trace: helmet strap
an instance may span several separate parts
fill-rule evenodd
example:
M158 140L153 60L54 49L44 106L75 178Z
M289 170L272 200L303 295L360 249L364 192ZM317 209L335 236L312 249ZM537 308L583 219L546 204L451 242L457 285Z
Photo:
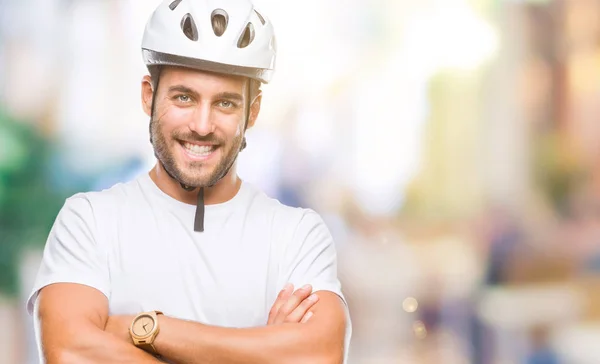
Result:
M197 197L197 201L196 208L194 224L194 231L199 232L204 232L204 218L205 214L204 191L204 187L201 187Z

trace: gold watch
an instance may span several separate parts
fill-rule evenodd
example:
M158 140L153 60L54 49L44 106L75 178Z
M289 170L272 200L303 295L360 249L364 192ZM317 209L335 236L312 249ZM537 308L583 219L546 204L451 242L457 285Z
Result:
M153 345L156 337L159 333L159 328L158 315L164 314L159 311L151 311L149 312L143 312L137 315L132 322L129 331L134 345L156 356L158 355L158 353Z

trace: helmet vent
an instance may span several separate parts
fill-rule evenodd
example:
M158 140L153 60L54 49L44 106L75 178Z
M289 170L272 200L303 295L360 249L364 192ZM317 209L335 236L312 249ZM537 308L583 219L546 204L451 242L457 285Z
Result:
M212 12L211 19L212 25L215 35L219 37L223 35L227 28L228 22L228 15L226 11L222 9L217 9Z
M246 48L254 39L255 34L254 33L254 27L252 23L248 23L243 33L238 42L238 48Z
M192 16L189 13L183 16L181 23L181 27L183 32L189 39L193 41L197 41L198 39L198 33L197 28Z
M169 7L173 12L177 7L182 1L183 0L174 0L169 6Z
M265 25L266 22L263 16L256 10L254 10L257 15L259 18L263 26L264 25Z

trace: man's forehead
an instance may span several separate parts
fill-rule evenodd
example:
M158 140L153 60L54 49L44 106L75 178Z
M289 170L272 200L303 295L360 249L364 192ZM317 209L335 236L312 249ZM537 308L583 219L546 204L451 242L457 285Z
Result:
M161 73L161 84L169 85L181 84L191 88L197 88L195 87L217 89L219 92L225 90L242 92L246 86L248 79L240 76L227 75L210 72L178 67L165 67Z

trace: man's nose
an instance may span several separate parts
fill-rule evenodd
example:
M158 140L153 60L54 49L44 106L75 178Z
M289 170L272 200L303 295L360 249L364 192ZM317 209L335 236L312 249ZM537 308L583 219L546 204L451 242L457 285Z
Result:
M213 121L213 119L210 105L205 104L201 104L194 112L190 121L189 128L193 131L199 135L204 136L213 133L215 129L215 124Z

